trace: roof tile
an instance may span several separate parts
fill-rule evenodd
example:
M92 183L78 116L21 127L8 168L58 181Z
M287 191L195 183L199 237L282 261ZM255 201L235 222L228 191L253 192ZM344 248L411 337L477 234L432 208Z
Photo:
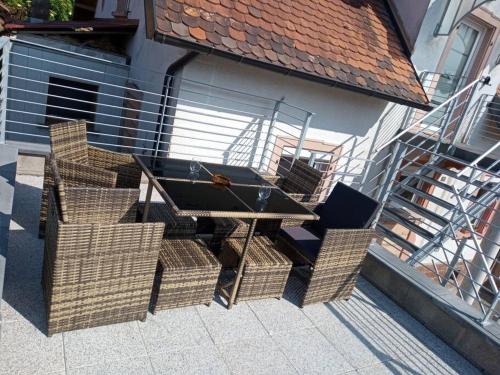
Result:
M297 0L289 2L277 0L155 0L156 32L162 34L209 46L222 51L241 55L247 58L267 62L364 89L387 95L396 99L406 98L410 103L427 104L427 98L405 51L385 2L378 0Z

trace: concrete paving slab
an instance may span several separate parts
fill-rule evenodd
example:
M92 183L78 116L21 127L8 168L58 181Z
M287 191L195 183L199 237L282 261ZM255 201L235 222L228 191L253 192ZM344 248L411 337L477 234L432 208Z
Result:
M55 335L48 339L45 334L27 320L11 322L2 324L2 336L0 342L0 375L34 375L36 374L45 375L52 372L60 372L65 370L65 367L62 335Z
M68 332L63 333L66 362L68 368L81 367L95 365L102 365L110 362L121 361L130 361L131 359L143 357L148 355L139 330L137 322L123 323Z

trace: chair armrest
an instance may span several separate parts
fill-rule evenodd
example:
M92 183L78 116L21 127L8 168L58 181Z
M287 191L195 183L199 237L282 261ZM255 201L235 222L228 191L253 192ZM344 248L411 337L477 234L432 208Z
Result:
M302 226L306 228L310 228L314 226L315 220L310 220L290 219L284 219L282 222L281 227L293 227ZM316 213L318 213L321 208L323 204L324 203L310 202L300 202L303 206Z
M138 203L140 189L118 189L79 187L69 187L64 189L65 211L68 223L82 224L87 223L100 223L104 224L121 223L136 223Z
M135 188L139 187L142 171L139 165L135 161L132 155L130 154L115 152L88 145L88 150L89 164L95 167L113 171L118 174L117 187Z
M312 194L294 193L287 193L291 198L297 201L302 203L305 202L317 203L319 200L320 195L318 194Z
M77 186L115 188L117 181L117 173L115 172L91 166L79 164L72 162L56 159L56 163L52 165L52 172L56 178L56 175L65 182L65 186L70 187Z
M282 180L282 177L278 175L261 175L262 178L267 181L275 185L279 185Z

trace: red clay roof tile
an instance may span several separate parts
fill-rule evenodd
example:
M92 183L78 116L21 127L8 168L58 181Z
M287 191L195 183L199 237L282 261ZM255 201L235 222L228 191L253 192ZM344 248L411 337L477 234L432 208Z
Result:
M304 77L315 76L327 81L341 82L347 87L384 95L387 99L422 106L428 103L427 98L413 68L385 2L377 0L252 0L155 0L156 38L168 42L175 40L194 42L198 45L234 54L239 54L252 61L260 61L301 73Z

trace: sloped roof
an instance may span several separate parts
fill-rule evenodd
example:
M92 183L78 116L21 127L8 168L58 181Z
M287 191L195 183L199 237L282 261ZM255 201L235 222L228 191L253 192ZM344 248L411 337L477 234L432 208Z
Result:
M151 0L153 4L154 38L162 42L186 46L190 48L207 51L303 77L385 98L389 100L418 107L427 107L428 101L385 1L381 0L159 0Z

